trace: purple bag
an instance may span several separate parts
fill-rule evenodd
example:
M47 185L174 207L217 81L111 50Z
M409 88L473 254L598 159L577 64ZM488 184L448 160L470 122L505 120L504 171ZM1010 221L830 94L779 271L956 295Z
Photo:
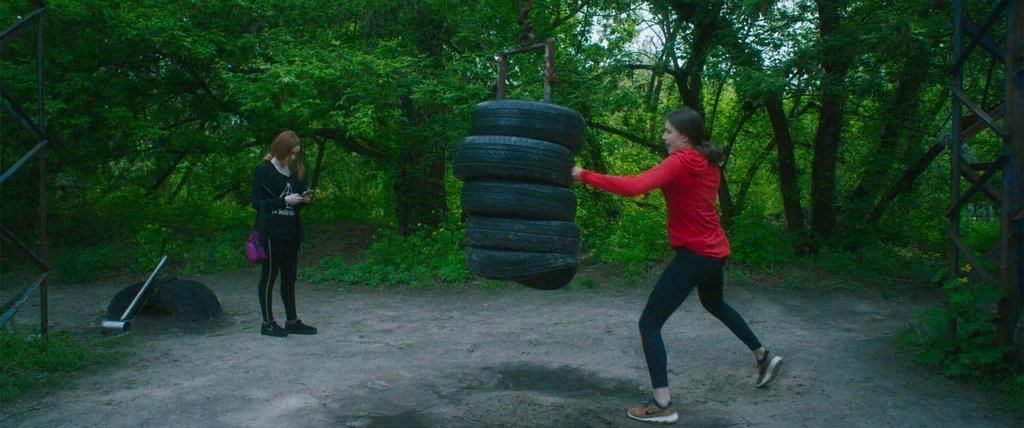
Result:
M258 230L254 229L249 238L246 245L246 255L252 263L257 263L261 264L265 262L267 258L266 252L261 243L261 237Z

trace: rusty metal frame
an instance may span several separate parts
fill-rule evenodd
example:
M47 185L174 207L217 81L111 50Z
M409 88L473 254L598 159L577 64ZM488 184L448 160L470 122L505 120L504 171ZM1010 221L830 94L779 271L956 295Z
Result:
M543 43L531 45L508 51L502 51L498 53L498 63L497 100L504 100L506 97L506 87L509 69L509 64L508 57L512 55L540 49L545 49L545 102L554 104L554 83L558 82L555 76L555 58L556 46L553 38L549 38Z
M965 0L954 0L953 21L954 27L952 77L952 114L950 207L945 214L949 219L948 279L952 280L961 275L961 260L971 263L973 270L984 282L1004 288L1008 295L998 303L999 331L1003 344L1013 345L1013 333L1024 306L1024 213L1024 87L1024 0L1001 0L978 28L964 14ZM960 212L967 201L979 191L998 204L1001 214L1000 244L979 258L961 241ZM1004 101L989 111L972 100L964 91L964 66L971 61L970 55L978 46L1004 64ZM996 159L984 165L986 171L980 175L962 160L962 145L986 127L990 129L1003 140L1003 149ZM986 34L1004 15L1006 24L1005 46L1000 46ZM981 262L999 259L999 275L988 272ZM978 119L974 125L964 130L964 109L971 113L971 119ZM988 180L1001 170L1001 188L997 189ZM968 192L962 192L961 182L962 177L972 184ZM950 322L950 335L956 331L955 321Z
M22 18L16 23L0 32L0 55L7 49L16 38L36 26L37 32L37 58L38 110L37 117L34 122L16 99L0 84L0 110L10 116L29 132L36 141L36 145L0 176L0 185L13 175L18 172L32 159L37 159L39 166L39 248L34 251L6 227L0 227L2 231L1 238L27 255L32 263L42 272L39 276L0 308L4 312L0 319L0 327L6 325L30 297L38 290L41 303L41 334L48 334L48 276L51 271L47 255L47 243L46 166L45 157L49 139L46 133L44 66L45 38L44 25L47 9L44 0L27 0L36 10Z

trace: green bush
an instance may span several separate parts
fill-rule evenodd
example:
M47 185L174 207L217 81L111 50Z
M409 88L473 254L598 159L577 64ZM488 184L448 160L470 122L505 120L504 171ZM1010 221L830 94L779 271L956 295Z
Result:
M375 237L373 246L365 252L366 260L354 266L349 266L338 256L323 258L315 269L303 269L299 274L304 278L314 282L335 282L342 285L363 285L378 286L393 285L417 287L429 286L439 281L445 283L461 283L470 276L465 266L462 225L457 223L453 228L449 222L435 229L423 227L408 236L402 236L394 229L381 229Z
M584 229L584 241L587 247L593 249L592 256L597 263L617 263L623 266L626 281L635 282L646 272L650 265L672 255L667 236L664 211L639 208L628 203L617 221L597 224Z
M777 265L791 262L797 260L797 254L795 250L797 243L796 238L786 232L783 226L770 223L759 213L747 209L743 214L735 217L731 226L728 231L728 235L732 252L730 258L737 263L743 264L762 269L771 269Z
M947 282L943 288L950 298L946 308L934 308L920 312L916 320L900 338L898 346L907 353L916 357L921 364L941 368L946 376L973 382L1008 393L1011 404L1019 411L1021 406L1021 388L1024 384L1024 379L1008 358L1012 348L1001 344L997 330L995 304L1007 294L1004 289L963 277ZM949 327L954 321L957 329L950 336ZM963 270L970 271L970 265Z

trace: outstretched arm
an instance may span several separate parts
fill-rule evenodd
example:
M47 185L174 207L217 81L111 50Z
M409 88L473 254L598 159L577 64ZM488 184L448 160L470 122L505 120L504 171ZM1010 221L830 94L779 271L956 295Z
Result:
M596 173L577 167L573 167L572 174L575 179L588 185L620 195L630 197L634 197L668 185L677 179L681 165L675 158L669 157L660 164L636 176L613 176Z

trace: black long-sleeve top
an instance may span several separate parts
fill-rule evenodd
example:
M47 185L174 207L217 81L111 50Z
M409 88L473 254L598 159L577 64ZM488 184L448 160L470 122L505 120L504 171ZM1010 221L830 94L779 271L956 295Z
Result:
M257 210L257 217L255 227L263 237L272 239L303 242L305 237L301 222L300 210L307 204L288 205L285 201L286 196L292 194L301 194L309 187L305 179L299 179L294 171L289 177L281 174L270 161L264 161L254 169L251 199L252 207Z

